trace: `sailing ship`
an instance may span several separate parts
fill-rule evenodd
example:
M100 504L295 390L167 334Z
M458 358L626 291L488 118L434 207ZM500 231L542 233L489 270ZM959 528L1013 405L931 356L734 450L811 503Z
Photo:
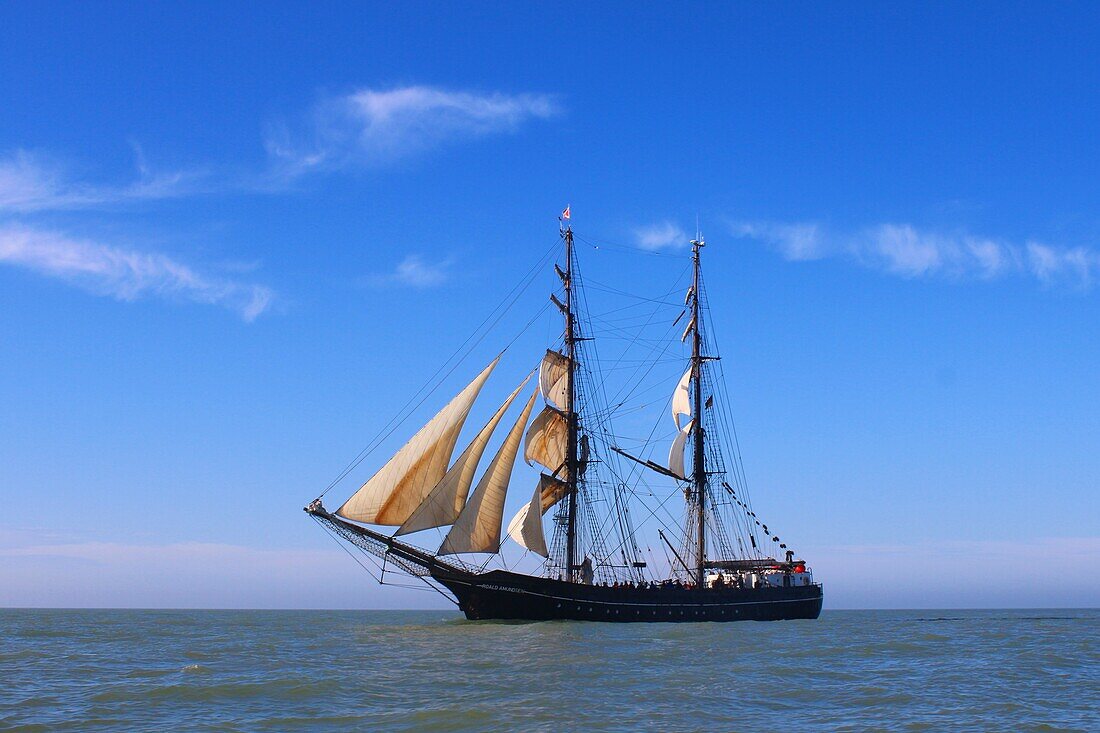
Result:
M680 341L691 340L690 357L669 403L676 430L666 465L624 450L610 428L607 407L598 405L602 378L585 360L594 336L582 323L576 252L567 210L558 221L565 262L553 266L561 286L549 299L564 318L560 347L547 349L537 369L512 391L456 459L451 460L467 416L502 356L492 361L335 511L328 512L319 496L304 509L326 529L380 564L382 580L388 568L415 577L454 601L468 619L573 620L616 622L659 622L815 619L821 611L823 594L810 569L754 512L747 495L739 453L728 467L729 426L716 409L720 378L704 331L708 316L701 270L702 236L691 241L691 280L680 316L688 319ZM647 562L640 551L630 507L647 472L684 498L678 542L658 530L667 563ZM526 461L543 469L530 497L504 528L505 498L521 447ZM499 424L534 375L537 384L476 484L477 468ZM487 567L502 551L502 528L509 539L542 564L536 571ZM424 549L407 536L433 529L446 533L436 550ZM554 527L548 543L544 523L548 518ZM772 542L781 560L764 550ZM490 559L479 563L470 558L477 554Z

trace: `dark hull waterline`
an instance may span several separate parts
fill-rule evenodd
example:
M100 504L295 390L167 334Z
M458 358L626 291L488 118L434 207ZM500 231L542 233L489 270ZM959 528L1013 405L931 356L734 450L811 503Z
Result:
M817 619L822 607L822 590L820 585L747 589L628 588L584 585L497 570L481 574L433 572L433 577L453 593L461 610L470 620L573 620L611 622L678 622Z

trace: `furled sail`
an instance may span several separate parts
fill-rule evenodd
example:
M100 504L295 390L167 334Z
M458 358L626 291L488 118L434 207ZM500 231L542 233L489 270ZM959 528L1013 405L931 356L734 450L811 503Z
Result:
M566 461L568 434L568 424L565 416L552 407L546 406L532 422L526 437L524 456L528 463L537 462L554 472L559 473Z
M678 432L672 443L669 456L668 469L680 479L686 478L684 449L693 425L694 420L689 420L682 430Z
M542 514L538 508L541 503L541 494L537 486L531 501L522 507L509 524L507 531L508 535L519 545L544 557L548 557L548 552L541 520Z
M474 552L485 552L494 553L499 551L505 498L510 478L521 441L523 431L538 395L537 391L532 396L483 476L437 552L441 555Z
M693 331L696 326L696 319L693 317L686 326L681 338L681 342L685 342L689 334Z
M565 410L568 406L568 379L571 363L568 357L556 351L548 350L540 365L539 382L540 388L543 398L560 409Z
M503 416L530 378L528 376L510 395L423 501L394 535L398 536L426 529L453 524L458 517L467 499L477 466L492 435Z
M371 524L397 526L403 524L444 476L460 432L474 402L489 375L500 359L499 355L465 388L445 407L412 437L388 462L338 509L336 514L344 518Z
M680 427L680 415L692 416L692 412L690 403L689 390L690 382L692 374L692 369L690 366L685 372L676 387L672 399L672 415L678 430Z

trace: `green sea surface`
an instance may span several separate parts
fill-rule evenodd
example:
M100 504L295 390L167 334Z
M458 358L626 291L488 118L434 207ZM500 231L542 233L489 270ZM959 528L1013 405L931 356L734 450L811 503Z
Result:
M1100 731L1100 610L881 611L825 611L818 621L710 624L474 623L448 612L0 610L0 730L62 731L768 731Z

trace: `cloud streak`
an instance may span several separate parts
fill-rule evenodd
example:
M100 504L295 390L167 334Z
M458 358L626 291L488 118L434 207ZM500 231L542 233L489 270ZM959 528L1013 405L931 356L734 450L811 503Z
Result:
M145 164L142 156L138 154L138 165L141 176L139 180L124 186L95 185L74 180L62 166L30 152L19 150L0 161L0 212L30 213L34 212L102 208L131 202L148 201L191 195L199 191L199 182L205 175L198 172L151 173Z
M62 233L15 224L0 226L0 263L27 270L74 285L94 294L111 297L121 301L134 301L150 296L222 306L237 313L249 323L270 308L274 293L268 287L202 273L161 253L149 253L70 237Z
M279 161L289 175L353 165L377 166L438 148L448 143L515 131L529 120L550 118L561 112L555 97L543 94L481 93L445 90L426 86L408 86L386 90L361 89L345 95L325 98L315 106L304 125L296 131L283 124L272 125L266 137L266 147L274 159Z
M265 171L234 175L208 169L162 172L151 170L139 145L132 143L137 176L135 181L116 185L78 180L67 166L49 156L19 149L0 157L0 212L27 214L39 212L110 208L137 202L177 198L218 191L279 192L297 177L308 172L327 172L354 167L377 167L459 142L513 132L532 120L547 119L562 113L557 97L546 94L456 91L418 85L386 89L363 88L343 95L323 97L298 124L275 123L268 126L263 141L271 162Z
M450 259L431 263L419 254L410 254L397 264L393 271L388 273L371 275L367 281L375 287L394 285L406 286L418 289L426 289L439 286L447 282L450 278Z
M1089 289L1100 279L1100 252L1081 246L1068 248L1030 240L1022 244L961 232L949 233L921 230L910 224L884 223L849 234L837 234L816 223L737 222L730 227L734 236L761 241L776 250L788 261L806 261L830 258L843 258L868 268L907 278L940 277L956 279L974 278L988 280L1010 275L1030 277L1046 285L1061 285Z
M634 233L639 247L652 251L675 248L682 248L688 244L688 237L684 230L673 222L667 220L646 226L635 228Z

